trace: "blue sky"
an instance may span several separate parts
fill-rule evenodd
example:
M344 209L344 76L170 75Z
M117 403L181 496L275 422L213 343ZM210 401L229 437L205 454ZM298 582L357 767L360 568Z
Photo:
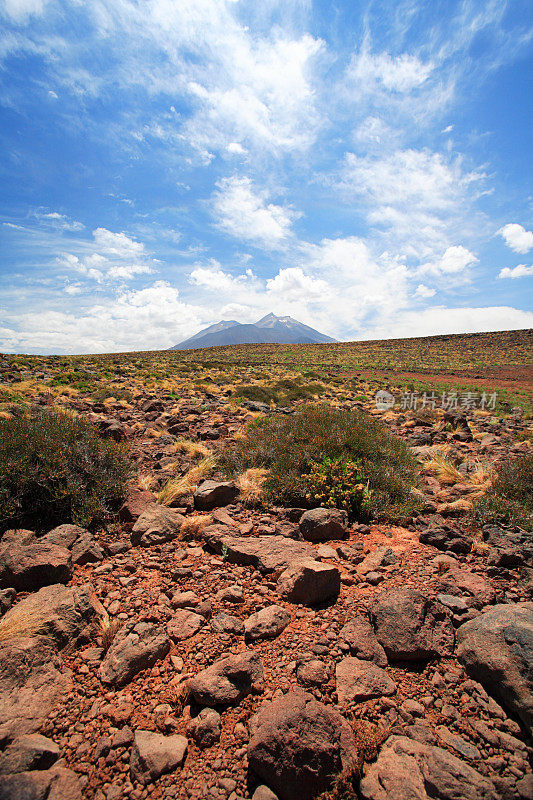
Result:
M168 347L221 318L252 322L267 313L288 314L338 339L363 339L533 327L533 202L531 187L533 10L529 0L432 0L336 0L0 0L0 350L6 352L100 352Z

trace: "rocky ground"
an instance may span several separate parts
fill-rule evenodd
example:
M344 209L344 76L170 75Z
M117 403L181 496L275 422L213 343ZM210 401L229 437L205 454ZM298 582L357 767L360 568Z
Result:
M518 412L503 419L477 412L450 420L387 411L383 418L423 461L434 444L448 444L459 474L453 478L424 473L424 510L397 526L349 524L343 512L278 508L246 509L232 482L205 482L170 508L156 503L155 493L178 458L184 472L190 465L189 455L175 453L176 437L202 441L214 451L235 434L250 415L268 410L254 404L232 411L215 397L205 403L186 397L169 405L155 394L130 403L97 404L74 398L71 405L94 420L104 435L129 441L143 485L133 484L117 525L95 534L67 524L37 538L31 531L7 531L0 544L0 743L0 800L192 798L199 800L306 800L334 787L331 797L370 800L508 800L533 798L531 727L533 716L533 543L525 531L488 526L477 532L469 521L470 499L480 488L468 478L477 463L490 463L531 446L517 436L528 427Z

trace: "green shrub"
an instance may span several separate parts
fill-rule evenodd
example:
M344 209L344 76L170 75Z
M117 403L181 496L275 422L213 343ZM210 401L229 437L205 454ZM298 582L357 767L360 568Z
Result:
M302 379L293 379L288 378L281 379L269 385L265 384L251 384L243 385L237 388L234 393L234 397L261 402L268 404L273 402L279 405L284 405L298 399L310 399L321 394L325 391L325 387L319 383L301 383Z
M275 399L276 395L274 391L269 387L257 384L249 384L238 387L233 394L236 399L243 399L260 402L268 404Z
M477 503L475 509L475 516L482 525L488 522L500 522L516 525L528 531L533 530L533 451L505 461L499 468L497 477L487 492Z
M123 446L113 441L101 439L94 426L80 417L54 411L37 411L20 417L0 420L0 531L13 527L25 526L38 530L48 529L55 524L71 522L86 527L108 520L125 495L125 485L129 470L129 461Z
M314 465L322 463L326 459L345 459L359 465L369 487L368 512L378 517L393 519L410 515L417 504L411 489L416 484L417 464L407 446L398 438L388 432L380 422L361 411L336 409L324 404L311 404L300 408L292 415L261 417L250 423L242 436L221 454L220 463L226 474L235 476L252 467L261 467L270 470L264 486L266 496L272 500L290 505L312 505L307 496L309 492L309 477Z
M309 473L303 476L307 486L306 499L314 506L330 507L343 509L353 516L359 517L363 516L369 507L370 493L368 480L364 474L360 460L356 460L343 457L332 458L326 457L320 462L312 464Z

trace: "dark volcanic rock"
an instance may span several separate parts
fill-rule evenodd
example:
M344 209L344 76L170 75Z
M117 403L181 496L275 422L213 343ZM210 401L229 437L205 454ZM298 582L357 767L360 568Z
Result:
M263 677L263 667L259 654L254 651L250 650L236 655L232 655L214 662L211 666L200 672L189 681L189 688L194 698L199 704L209 706L236 704L252 691L255 685L262 683Z
M218 507L229 505L236 499L239 493L239 489L233 481L219 482L211 480L203 480L193 494L195 508L199 510L208 511Z
M379 597L371 608L371 620L378 640L391 660L417 660L452 655L454 646L454 632L450 612L434 599L429 598L420 592L413 590L394 589Z
M333 600L337 598L340 592L340 572L335 566L310 559L295 562L282 572L279 578L276 591L286 600L293 603L300 603L306 605L314 605Z
M184 517L178 512L172 509L156 503L153 503L145 508L143 512L137 520L132 529L131 538L132 545L150 546L160 544L171 541L179 536Z
M403 736L393 736L387 740L375 763L371 765L360 785L361 798L364 800L499 800L499 796L491 781L444 749L419 742Z
M250 741L248 747L248 761L250 770L270 787L281 800L313 800L329 788L337 775L350 767L355 757L355 743L353 733L349 725L336 710L317 701L310 695L301 690L295 690L272 702L266 703L250 721Z
M179 735L165 736L159 733L137 729L135 735L130 760L130 771L133 778L143 783L153 782L162 775L170 772L182 765L187 751L188 741L184 736Z
M305 512L300 519L299 525L301 533L304 539L314 542L320 542L335 539L342 539L346 537L347 533L346 529L348 522L348 517L346 511L337 509L319 507Z
M533 729L533 603L518 603L520 604L497 605L484 613L460 626L457 631L458 657L464 664L468 672L509 709L520 717L531 734Z
M207 545L218 553L224 552L226 560L233 563L253 566L264 572L270 572L286 567L296 560L304 558L313 558L315 551L311 546L303 542L297 542L281 536L249 536L235 537L227 535L217 525L205 529L204 534Z
M87 635L89 627L100 617L105 616L105 611L97 598L91 584L69 587L57 584L51 586L47 586L19 601L4 617L4 623L23 627L26 620L35 621L39 633L52 637L58 648L74 644L82 634Z
M167 635L156 626L149 623L141 622L136 624L132 623L124 627L117 632L100 668L100 677L103 682L118 687L123 686L128 683L141 671L151 667L160 659L165 657L169 651L171 644Z
M17 737L0 755L0 774L3 775L39 769L48 769L59 759L60 749L58 745L51 740L37 733Z
M361 615L357 615L342 628L339 634L339 640L347 644L352 655L360 659L371 661L381 667L387 666L388 662L386 654L383 648L379 642L368 620Z
M432 527L420 533L419 541L424 544L432 546L443 551L450 551L459 554L466 554L470 552L472 548L472 539L468 534L445 527Z
M43 637L21 638L11 638L0 645L0 744L21 735L34 732L39 729L53 707L67 693L71 685L71 672L67 670L51 642Z
M71 555L67 549L51 543L39 540L26 545L21 545L14 543L5 544L0 549L0 588L12 587L19 591L34 591L50 584L67 583L72 576Z
M36 770L0 776L0 800L82 800L81 787L77 776L74 771L59 766L55 766L48 770Z

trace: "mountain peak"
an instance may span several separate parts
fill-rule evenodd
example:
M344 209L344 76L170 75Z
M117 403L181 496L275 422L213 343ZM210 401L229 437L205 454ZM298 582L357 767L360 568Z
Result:
M179 350L202 348L251 343L259 344L264 343L284 343L288 344L307 343L321 343L334 342L335 340L296 320L289 316L280 317L271 312L254 324L244 324L233 321L223 321L212 325L171 348Z

